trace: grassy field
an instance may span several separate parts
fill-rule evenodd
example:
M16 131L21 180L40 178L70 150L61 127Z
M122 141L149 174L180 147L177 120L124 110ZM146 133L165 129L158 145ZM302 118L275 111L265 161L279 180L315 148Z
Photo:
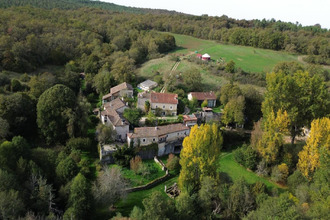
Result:
M241 166L234 160L233 155L232 153L224 153L221 157L219 162L220 166L218 171L224 172L228 174L233 181L234 181L240 178L244 178L247 182L247 183L252 184L258 181L260 181L264 183L268 189L277 188L281 190L284 190L280 186L272 182L271 182L265 178L261 177L257 175L253 172L248 171L247 169Z
M156 164L153 159L151 160L143 160L143 164L147 165L153 172L152 172L148 175L144 177L141 175L135 174L134 171L128 168L117 166L119 165L110 165L110 167L119 167L121 170L121 172L125 178L129 181L130 186L134 187L137 186L144 185L148 183L153 180L165 175L165 172L161 169L160 165Z
M198 39L190 36L180 35L171 33L175 38L177 44L179 48L171 53L186 54L197 51L202 54L206 53L210 54L211 58L214 60L220 60L220 58L227 62L231 60L235 62L237 66L248 72L267 72L271 71L274 66L279 62L286 61L298 61L298 56L286 53L287 52L269 50L243 46L231 45L226 45L218 43L214 41Z

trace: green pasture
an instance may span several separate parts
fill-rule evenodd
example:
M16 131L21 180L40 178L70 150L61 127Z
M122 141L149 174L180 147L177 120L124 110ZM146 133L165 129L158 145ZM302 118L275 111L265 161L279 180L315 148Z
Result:
M223 153L223 154L220 159L219 163L219 167L218 171L222 172L227 173L232 180L234 182L240 178L244 178L247 182L247 183L252 184L257 183L255 182L260 181L264 183L268 189L278 188L281 190L280 186L274 183L269 181L268 179L261 177L241 166L234 160L233 155L232 153Z
M200 39L189 36L170 33L175 37L178 49L172 52L178 54L184 54L195 53L195 50L202 54L207 53L210 55L212 60L218 61L222 60L226 62L233 60L237 66L248 72L267 72L271 71L274 66L279 62L286 61L298 61L298 56L294 55L281 51L276 51L243 46L221 44L215 41L205 40Z

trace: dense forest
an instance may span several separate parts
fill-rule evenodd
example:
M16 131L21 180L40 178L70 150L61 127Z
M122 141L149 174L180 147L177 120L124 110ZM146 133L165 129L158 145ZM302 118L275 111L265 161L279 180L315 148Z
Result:
M162 57L177 47L175 39L170 33L178 33L233 44L278 50L307 55L306 62L330 65L330 32L317 25L308 27L274 20L237 20L226 17L195 16L160 10L129 8L95 1L77 0L56 1L44 0L5 0L0 3L0 219L94 219L102 213L102 208L115 204L123 198L127 180L123 178L120 170L101 166L98 159L98 143L113 143L113 130L102 125L92 111L101 106L100 97L109 92L109 88L123 82L129 82L134 86L141 81L135 73L136 68L149 60ZM192 127L190 135L184 141L180 157L171 155L165 165L177 175L181 193L176 199L164 199L164 195L156 191L142 201L141 206L136 206L125 216L135 219L329 219L330 179L329 169L330 123L330 106L329 89L325 83L330 79L321 66L306 67L294 62L284 62L275 66L274 73L267 74L262 85L266 86L264 95L251 86L242 88L232 80L217 91L218 99L223 107L223 117L221 122ZM197 69L190 69L179 77L169 77L168 91L179 94L179 107L184 111L186 105L192 110L200 107L196 100L182 102L189 91L199 91L203 75ZM232 156L241 168L272 182L275 187L270 187L263 182L248 183L245 178L231 179L226 173L220 172L218 160L232 150ZM136 168L136 172L140 172L141 158L135 157L135 151L128 147L122 147L114 155L117 166ZM134 108L124 112L132 126L137 125L142 113ZM225 128L232 125L248 125L254 129L245 133ZM304 142L297 142L297 138L307 127L310 133ZM230 76L233 72L227 63L223 72ZM131 106L136 100L126 98L125 102ZM141 166L144 173L150 172L147 166ZM117 214L112 210L108 219ZM114 219L122 219L120 212ZM158 74L159 82L164 80Z
M313 26L303 26L299 23L281 22L274 19L268 20L238 20L230 18L226 16L216 17L206 16L194 16L164 11L157 13L150 13L143 9L129 10L135 8L129 8L100 2L72 0L65 4L61 1L29 1L3 1L0 6L5 7L21 5L28 5L48 8L74 9L78 9L83 7L94 8L95 4L101 6L95 8L101 8L107 10L96 12L90 9L81 9L75 12L75 17L73 18L70 11L62 11L61 14L55 14L61 12L55 10L53 12L55 16L62 16L65 12L69 20L78 18L80 24L75 24L75 29L84 28L92 25L95 33L101 35L106 42L112 40L111 36L105 36L109 34L104 31L106 22L103 20L111 20L115 12L123 12L123 14L116 14L116 21L134 23L134 27L139 30L153 30L169 32L194 36L194 37L219 41L223 43L227 43L276 50L285 50L291 53L307 54L305 61L312 63L323 64L330 64L330 49L329 31L317 24ZM7 22L20 16L12 14L11 17L7 16L3 17L2 21L6 21L3 28L9 28ZM86 10L92 13L96 13L99 15L97 18L87 15ZM41 34L45 30L40 30L33 34ZM152 10L149 12L158 12ZM22 38L17 41L21 41Z

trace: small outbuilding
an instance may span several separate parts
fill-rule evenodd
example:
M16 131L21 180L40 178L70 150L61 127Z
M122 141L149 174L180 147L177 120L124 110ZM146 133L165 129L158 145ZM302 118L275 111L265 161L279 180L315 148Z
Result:
M203 56L202 54L202 60L210 60L211 58L212 57L208 54L206 52Z
M200 59L202 59L202 54L198 54L200 53L196 54L196 57Z
M157 83L153 81L148 79L148 80L145 81L139 84L138 87L139 88L145 91L149 91L154 88L158 86L158 84Z

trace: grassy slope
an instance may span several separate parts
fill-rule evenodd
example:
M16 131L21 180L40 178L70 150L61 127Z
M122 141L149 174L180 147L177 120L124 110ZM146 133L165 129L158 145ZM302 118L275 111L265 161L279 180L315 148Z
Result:
M281 51L276 51L242 46L230 45L226 45L218 43L214 41L198 39L193 37L182 35L174 34L170 33L175 37L177 45L179 46L179 49L175 50L174 53L179 53L186 54L191 51L197 51L200 53L206 53L210 54L212 59L216 60L220 58L220 57L226 61L234 60L237 66L248 72L267 72L271 71L275 64L282 61L298 61L298 56L289 54Z
M274 183L269 181L265 178L261 177L257 175L253 172L248 171L247 169L241 166L234 160L233 155L232 153L224 153L221 157L219 162L220 164L219 171L227 173L231 178L234 182L235 181L240 178L244 178L247 182L247 183L252 184L258 181L262 182L266 185L268 189L276 188L280 188L280 186Z

